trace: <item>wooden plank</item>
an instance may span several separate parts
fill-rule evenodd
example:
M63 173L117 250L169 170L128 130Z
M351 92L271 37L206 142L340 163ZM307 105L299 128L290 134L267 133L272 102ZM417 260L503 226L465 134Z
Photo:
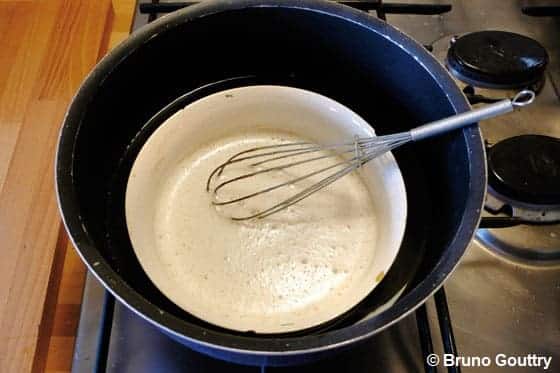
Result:
M136 0L113 0L114 19L109 41L109 49L113 48L129 36L131 29L136 8Z
M38 349L35 358L34 371L59 372L70 372L73 352L85 277L85 268L72 245L68 244L65 253L62 275L58 285L53 285L48 298L56 297L53 315L44 315L44 329L47 335L40 339L38 347L47 344L46 352ZM129 34L136 6L136 0L112 0L112 12L107 21L107 25L111 30L108 38L103 41L100 56L126 38ZM105 42L109 44L104 46Z
M65 105L57 102L37 102L29 105L28 115L24 120L4 186L0 196L0 237L2 241L2 255L3 259L0 263L1 282L6 285L0 288L0 332L6 343L0 353L0 371L27 371L33 359L39 324L43 309L44 300L60 223L54 195L52 156L57 133L58 120L64 113ZM44 121L50 117L52 121Z
M57 295L54 314L50 320L50 324L46 323L45 327L49 327L49 337L45 339L47 348L45 351L37 351L35 359L35 363L33 371L40 372L60 372L64 371L69 372L71 368L75 339L79 317L80 308L83 286L85 278L85 269L83 264L71 244L68 242L64 260L64 267Z
M70 336L54 336L51 340L48 358L45 370L47 372L67 372L71 370L71 366L74 341L75 343L75 338Z
M68 238L62 226L59 229L57 241L47 288L47 293L43 308L43 312L41 321L39 327L32 368L32 372L43 372L45 369L50 338L53 333L53 326L56 313L56 304L58 299L60 279L63 273L63 268L65 267L64 260L66 254L68 250Z
M64 98L68 103L85 76L97 62L101 48L105 48L102 43L106 38L104 34L107 26L107 19L111 16L112 6L109 0L103 1L61 1L55 16L56 21L48 42L49 48L41 66L40 77L36 89L39 99Z
M47 38L54 24L54 13L56 8L54 2L46 2L39 4L23 2L21 3L0 3L0 26L0 32L0 50L7 52L0 54L0 98L0 149L0 192L2 189L26 110L25 110L32 96L32 89L38 77L38 73L47 47Z
M83 283L83 267L79 264L73 268L59 263L67 256L67 244L60 232L60 221L54 195L53 174L54 153L59 127L70 99L85 75L95 63L108 40L105 32L111 17L111 0L59 0L11 1L1 0L0 5L0 50L10 52L0 54L0 252L2 258L0 264L0 334L3 344L0 354L0 372L25 372L31 370L34 360L40 361L35 366L49 367L53 360L35 357L35 351L49 351L39 343L39 326L61 335L52 345L53 350L71 352L77 305L56 307L54 314L46 294L48 289L53 300L65 299L57 288L65 274ZM52 363L55 370L69 366L65 363ZM58 313L62 315L59 321L48 321ZM47 334L46 338L49 347L51 338ZM74 289L70 294L80 293Z

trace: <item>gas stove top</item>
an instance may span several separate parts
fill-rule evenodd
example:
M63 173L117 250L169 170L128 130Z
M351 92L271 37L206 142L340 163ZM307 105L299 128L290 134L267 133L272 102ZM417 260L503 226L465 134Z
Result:
M414 314L360 345L339 354L309 365L286 368L240 366L216 360L192 351L164 335L109 296L90 274L87 279L73 366L75 372L98 370L112 372L202 372L229 371L233 372L276 371L304 372L317 371L387 372L446 371L441 358L444 353L454 353L463 359L461 369L451 367L449 371L477 371L478 367L490 361L486 371L500 371L499 362L507 363L504 357L518 357L507 372L539 372L544 370L542 357L552 358L548 371L560 371L560 266L556 254L560 249L560 224L524 225L502 229L480 229L458 267L445 284L445 292L440 292ZM538 79L538 95L534 104L525 110L485 122L481 128L490 149L502 140L522 135L542 135L560 139L560 25L555 17L533 17L524 15L519 1L456 0L452 1L407 1L399 3L412 3L430 13L426 4L437 4L438 12L447 9L446 4L452 5L452 10L444 14L426 15L390 14L395 7L382 8L379 14L389 22L432 50L436 57L445 65L450 43L464 35L484 30L498 30L516 33L535 40L546 50L548 64L542 79ZM479 85L458 75L457 84L471 96L490 100L513 95L514 90ZM490 188L485 216L511 216L514 209L503 209ZM437 367L431 367L424 362L432 351L441 359ZM148 15L137 13L135 28L148 22ZM525 13L540 14L547 8L530 8ZM362 3L361 8L370 3L379 8L377 1Z

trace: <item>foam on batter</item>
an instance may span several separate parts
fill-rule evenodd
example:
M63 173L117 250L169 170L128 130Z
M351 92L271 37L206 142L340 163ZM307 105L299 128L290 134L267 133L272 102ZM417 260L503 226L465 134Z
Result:
M222 139L218 142L206 145L182 160L161 185L154 223L158 255L186 299L192 299L190 311L208 321L242 330L275 329L295 330L300 328L301 315L315 315L315 324L327 320L331 313L343 312L337 305L338 298L351 296L356 289L349 288L349 284L355 284L371 274L368 268L374 256L377 232L372 197L358 173L354 172L289 208L266 218L237 222L230 219L231 215L247 215L292 195L326 175L319 175L300 184L290 186L235 206L216 207L211 205L213 196L205 190L206 180L211 171L233 154L252 147L302 140L286 134L261 132L253 132ZM317 164L308 164L292 169L263 174L222 190L219 196L223 199L255 191L266 185L270 186L309 172L327 164L323 161ZM245 170L233 167L226 170L219 180L226 180L232 175L254 170L253 165ZM335 157L326 162L340 162L341 158ZM281 327L273 324L283 319Z

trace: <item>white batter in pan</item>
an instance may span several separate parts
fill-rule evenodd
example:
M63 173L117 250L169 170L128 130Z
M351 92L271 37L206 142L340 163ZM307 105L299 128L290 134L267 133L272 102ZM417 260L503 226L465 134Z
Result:
M214 138L194 148L182 149L183 155L177 156L177 147L165 140L181 135L181 131L170 131L169 126L189 126L182 112L173 117L156 132L144 147L133 168L127 190L127 223L134 248L144 269L157 286L174 302L197 317L226 328L267 333L287 332L312 327L332 319L348 310L366 296L384 276L398 249L386 247L391 231L405 228L392 227L386 222L394 212L383 213L387 195L383 189L372 190L359 174L354 172L288 209L263 219L232 221L229 215L245 215L292 195L318 179L278 191L233 207L216 207L211 205L212 195L205 190L205 183L211 171L234 154L248 148L301 139L282 132L274 132L257 126ZM287 171L269 173L236 185L235 189L223 189L220 197L258 190L260 186L275 184L308 172L312 164ZM229 173L238 170L226 170L220 180L228 179ZM162 137L161 130L168 131L167 136ZM404 211L397 211L401 219Z
M156 250L185 294L208 306L203 315L205 319L220 320L234 319L238 328L265 327L269 317L284 319L279 325L289 329L295 327L300 315L315 314L314 309L329 307L319 314L341 311L337 305L337 298L353 291L347 287L365 280L375 251L376 219L371 198L364 184L357 174L351 174L290 208L267 218L236 222L228 218L229 207L211 208L211 195L204 190L204 182L212 170L233 154L251 147L271 144L272 135L261 134L230 138L204 148L181 162L162 188L154 225L158 239ZM311 164L291 171L294 175L263 174L259 182L272 185L309 171ZM307 183L268 195L261 201L251 200L254 204L261 203L263 207L282 194L294 194ZM239 185L247 191L258 190L258 186L250 182ZM246 206L236 206L236 210L243 210ZM222 176L227 179L227 172Z

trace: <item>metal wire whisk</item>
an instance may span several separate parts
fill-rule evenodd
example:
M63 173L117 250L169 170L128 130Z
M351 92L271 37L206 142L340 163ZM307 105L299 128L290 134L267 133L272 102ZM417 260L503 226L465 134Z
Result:
M532 103L535 97L535 92L528 90L523 90L516 94L512 100L508 99L463 113L425 124L406 132L375 137L359 138L350 141L334 144L320 145L309 142L296 142L250 148L233 155L225 162L213 170L207 180L206 191L213 193L213 205L220 206L236 204L244 201L302 181L323 173L331 172L317 182L288 198L256 212L244 216L230 217L234 220L245 220L257 218L263 218L285 209L318 191L377 157L409 142L425 139L487 119L501 115ZM304 164L318 161L322 159L340 157L341 161L318 169L290 180L266 187L244 195L226 200L219 199L219 192L226 186L259 175L275 171L284 170ZM254 167L254 171L238 175L213 185L213 180L222 173L228 167L242 162L250 162L250 166ZM264 168L264 164L283 161L283 163ZM330 153L318 155L316 153L326 151ZM298 161L290 160L294 157L298 157ZM340 156L346 155L347 160Z

